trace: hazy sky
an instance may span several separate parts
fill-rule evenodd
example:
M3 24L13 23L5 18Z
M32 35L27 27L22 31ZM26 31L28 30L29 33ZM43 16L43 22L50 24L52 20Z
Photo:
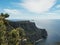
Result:
M7 13L11 14L10 15L9 19L35 19L33 20L38 19L60 19L60 0L0 0L0 14L2 12Z

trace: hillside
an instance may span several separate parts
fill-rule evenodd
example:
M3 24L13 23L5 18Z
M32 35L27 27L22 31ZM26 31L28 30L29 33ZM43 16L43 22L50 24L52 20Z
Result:
M9 17L8 14L1 14L0 17L0 45L34 45L35 42L40 39L46 39L47 37L47 31L45 29L41 29L37 28L34 22L26 21L19 21L13 22L15 21L6 20L5 18Z

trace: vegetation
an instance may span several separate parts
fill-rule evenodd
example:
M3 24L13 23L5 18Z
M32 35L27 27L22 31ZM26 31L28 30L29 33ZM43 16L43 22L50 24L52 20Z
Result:
M6 14L1 13L1 16L5 18L9 17L9 14L5 13Z
M13 27L11 26L9 27L9 25L8 24L6 25L7 21L5 20L5 18L9 17L9 14L6 13L6 14L4 14L2 13L0 14L0 45L34 45L29 40L27 41L27 38L24 29L21 28L21 27L19 27L15 29L14 27L13 29L10 29L10 27ZM8 27L9 27L9 28Z

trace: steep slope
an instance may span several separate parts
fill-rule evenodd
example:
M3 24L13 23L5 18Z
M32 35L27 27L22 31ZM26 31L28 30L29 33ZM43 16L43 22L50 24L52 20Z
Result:
M5 18L1 16L0 17L0 45L34 45L29 41L27 41L26 35L24 29L20 27L18 27L14 28L14 27L10 25L8 20L5 20Z
M13 21L9 21L9 24L13 27L15 28L20 27L24 29L27 37L29 37L30 41L33 42L37 41L38 40L43 38L44 39L48 38L47 37L47 31L45 29L41 29L37 28L34 22L26 21L19 21L15 22Z

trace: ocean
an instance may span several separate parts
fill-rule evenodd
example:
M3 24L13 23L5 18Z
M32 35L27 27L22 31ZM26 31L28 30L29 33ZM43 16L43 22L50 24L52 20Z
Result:
M37 27L42 29L46 29L46 30L48 34L47 39L39 42L35 45L57 45L59 42L59 45L60 45L60 20L58 19L53 19L55 20L50 19L48 20L36 20L34 21Z
M39 42L35 45L60 45L60 19L47 19L49 20L45 19L46 20L42 19L40 20L34 20L31 22L35 22L35 23L37 27L42 29L46 29L46 30L48 34L47 39ZM21 20L16 20L16 19L13 21L19 21ZM31 20L30 19L30 21L31 21Z

